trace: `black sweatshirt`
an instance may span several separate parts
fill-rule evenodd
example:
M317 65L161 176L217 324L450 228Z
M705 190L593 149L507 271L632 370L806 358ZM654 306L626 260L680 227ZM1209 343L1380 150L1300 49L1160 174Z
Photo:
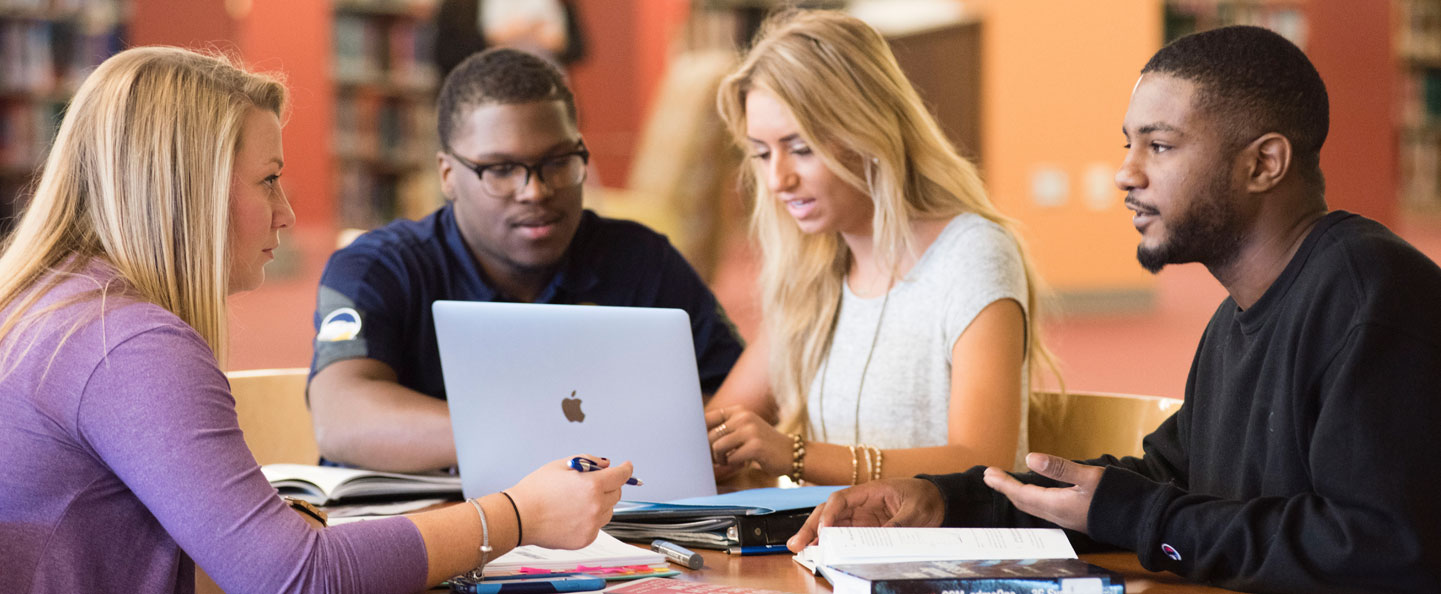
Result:
M1441 592L1441 470L1433 469L1441 457L1441 268L1381 225L1360 216L1338 211L1321 218L1279 277L1253 307L1242 312L1229 297L1215 312L1203 335L1190 372L1183 407L1144 440L1143 458L1104 457L1087 463L1107 466L1088 513L1089 536L1071 533L1080 551L1104 544L1136 551L1143 566L1227 588L1263 592ZM980 467L961 474L929 476L947 499L946 524L968 526L1040 526L1048 523L1022 513L980 481ZM1055 484L1034 474L1019 477L1030 483ZM1143 366L1147 361L1121 361L1120 365Z

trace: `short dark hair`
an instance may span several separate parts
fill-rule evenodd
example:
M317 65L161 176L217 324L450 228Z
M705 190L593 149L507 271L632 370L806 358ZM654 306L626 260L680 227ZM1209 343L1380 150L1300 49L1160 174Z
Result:
M1329 102L1324 83L1314 66L1301 49L1277 33L1256 26L1229 26L1181 37L1158 51L1142 69L1142 73L1161 73L1193 82L1197 85L1196 106L1216 116L1234 150L1264 133L1275 132L1287 137L1293 148L1293 163L1302 177L1320 189L1325 187L1318 159L1329 129Z
M556 100L562 101L572 122L577 122L577 114L573 95L560 71L546 60L523 51L506 48L495 48L470 55L446 76L437 101L437 126L441 147L450 151L450 140L463 120L468 110L487 104L517 104Z

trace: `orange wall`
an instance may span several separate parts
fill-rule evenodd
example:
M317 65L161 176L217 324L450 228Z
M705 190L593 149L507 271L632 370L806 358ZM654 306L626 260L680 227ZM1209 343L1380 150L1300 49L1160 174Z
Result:
M1120 128L1131 89L1144 62L1161 46L1161 4L1153 0L1109 0L1102 2L1056 2L1049 0L1002 0L985 4L982 37L982 134L986 168L985 175L994 200L1004 213L1020 220L1041 276L1060 293L1149 290L1154 281L1134 262L1137 235L1122 204L1123 194L1110 182L1124 155ZM1038 206L1032 195L1032 173L1042 169L1053 170L1065 178L1068 188L1056 206Z
M622 187L629 175L632 156L647 114L646 110L668 63L671 39L679 32L689 13L690 0L578 0L577 5L587 38L587 57L571 68L572 83L581 117L581 126L602 184L609 187Z
M136 45L163 44L236 51L251 69L283 72L291 92L292 110L284 130L285 171L283 185L291 200L299 225L334 226L333 178L330 171L332 84L330 76L331 32L330 4L326 2L295 2L287 0L252 0L248 2L198 2L194 0L146 0L134 3L131 41Z
M1359 213L1394 227L1398 214L1398 147L1395 133L1397 72L1390 42L1392 19L1390 2L1356 2L1348 0L1313 0L1305 6L1309 29L1306 51L1325 81L1329 95L1331 114L1330 132L1322 151L1322 165L1327 181L1327 200L1330 207Z
M298 225L334 227L336 219L335 177L332 170L333 110L335 93L332 76L332 16L329 2L278 0L251 0L251 10L239 21L238 38L248 64L262 70L278 70L285 73L290 92L291 113L284 130L285 158L284 187L295 211Z
M635 67L638 72L637 88L640 98L642 126L652 107L651 103L663 78L673 52L673 41L680 36L690 11L690 0L634 0L637 9L635 30L639 32L636 37L636 56Z
M132 11L129 29L129 42L136 46L161 44L195 48L215 47L229 50L234 48L234 22L219 3L188 0L144 0L131 3Z

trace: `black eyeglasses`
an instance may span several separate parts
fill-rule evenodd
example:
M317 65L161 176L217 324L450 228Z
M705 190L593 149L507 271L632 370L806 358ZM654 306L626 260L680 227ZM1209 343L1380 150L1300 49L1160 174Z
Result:
M581 141L577 150L563 154L547 157L532 164L516 162L504 162L484 164L474 163L449 151L450 156L471 170L477 175L485 192L495 197L510 197L528 185L532 175L538 176L541 181L553 190L567 189L582 183L586 178L588 161L590 154Z

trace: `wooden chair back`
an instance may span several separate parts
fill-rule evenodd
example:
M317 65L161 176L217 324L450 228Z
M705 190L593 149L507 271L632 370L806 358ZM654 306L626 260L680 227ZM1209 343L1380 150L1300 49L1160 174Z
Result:
M1077 393L1035 392L1031 395L1028 416L1029 445L1031 451L1051 454L1070 459L1091 459L1103 454L1140 456L1142 438L1154 430L1181 406L1182 400L1156 396L1098 393Z
M283 463L316 464L320 457L305 396L308 372L307 368L236 370L227 374L236 403L236 409L247 446L260 464Z

